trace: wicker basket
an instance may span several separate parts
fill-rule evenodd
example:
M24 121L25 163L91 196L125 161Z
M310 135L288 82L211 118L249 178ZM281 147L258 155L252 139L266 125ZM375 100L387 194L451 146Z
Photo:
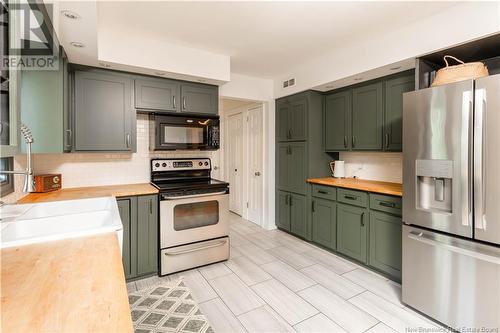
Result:
M454 57L449 55L445 55L443 59L447 66L437 71L436 76L431 86L436 86L455 82L487 76L489 75L487 67L481 62L476 62L466 63ZM450 66L448 62L448 57L460 63L460 65L456 65Z

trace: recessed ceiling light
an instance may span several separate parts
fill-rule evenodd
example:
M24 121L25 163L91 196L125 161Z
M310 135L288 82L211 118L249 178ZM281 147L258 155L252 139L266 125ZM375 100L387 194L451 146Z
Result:
M61 11L61 14L65 16L66 18L74 20L82 18L78 15L78 14L68 10L65 10Z
M82 43L78 42L70 42L71 45L78 48L82 48L86 46Z
M396 67L391 67L390 70L397 70L401 68L401 66L394 66Z
M111 67L111 65L101 62L99 64L103 67L107 68Z
M360 81L364 78L359 77L358 78L354 78L354 81Z
M160 72L154 72L155 75L164 76L165 74L166 73Z

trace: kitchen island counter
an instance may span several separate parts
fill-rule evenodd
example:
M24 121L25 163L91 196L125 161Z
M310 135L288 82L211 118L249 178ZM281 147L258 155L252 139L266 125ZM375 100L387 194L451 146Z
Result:
M118 240L115 232L97 235L0 249L1 263L1 332L129 332L133 331L121 255Z

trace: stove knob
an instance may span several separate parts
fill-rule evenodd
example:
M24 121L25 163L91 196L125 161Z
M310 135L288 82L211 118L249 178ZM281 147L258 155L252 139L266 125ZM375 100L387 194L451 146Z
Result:
M206 161L205 163L204 161L204 165L207 166L210 164Z
M203 162L200 161L198 164L200 165L198 166L203 166Z
M162 167L166 167L168 165L165 163L166 162L162 163Z
M160 165L160 163L155 163L155 165L154 166L158 168Z

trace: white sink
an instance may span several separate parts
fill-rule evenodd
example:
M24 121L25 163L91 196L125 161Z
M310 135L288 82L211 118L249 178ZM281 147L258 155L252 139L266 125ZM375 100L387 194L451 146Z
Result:
M87 199L62 201L34 204L3 206L0 211L1 226L0 237L0 248L10 247L61 239L78 237L108 232L117 232L121 249L123 228L115 198L111 197L102 197Z

